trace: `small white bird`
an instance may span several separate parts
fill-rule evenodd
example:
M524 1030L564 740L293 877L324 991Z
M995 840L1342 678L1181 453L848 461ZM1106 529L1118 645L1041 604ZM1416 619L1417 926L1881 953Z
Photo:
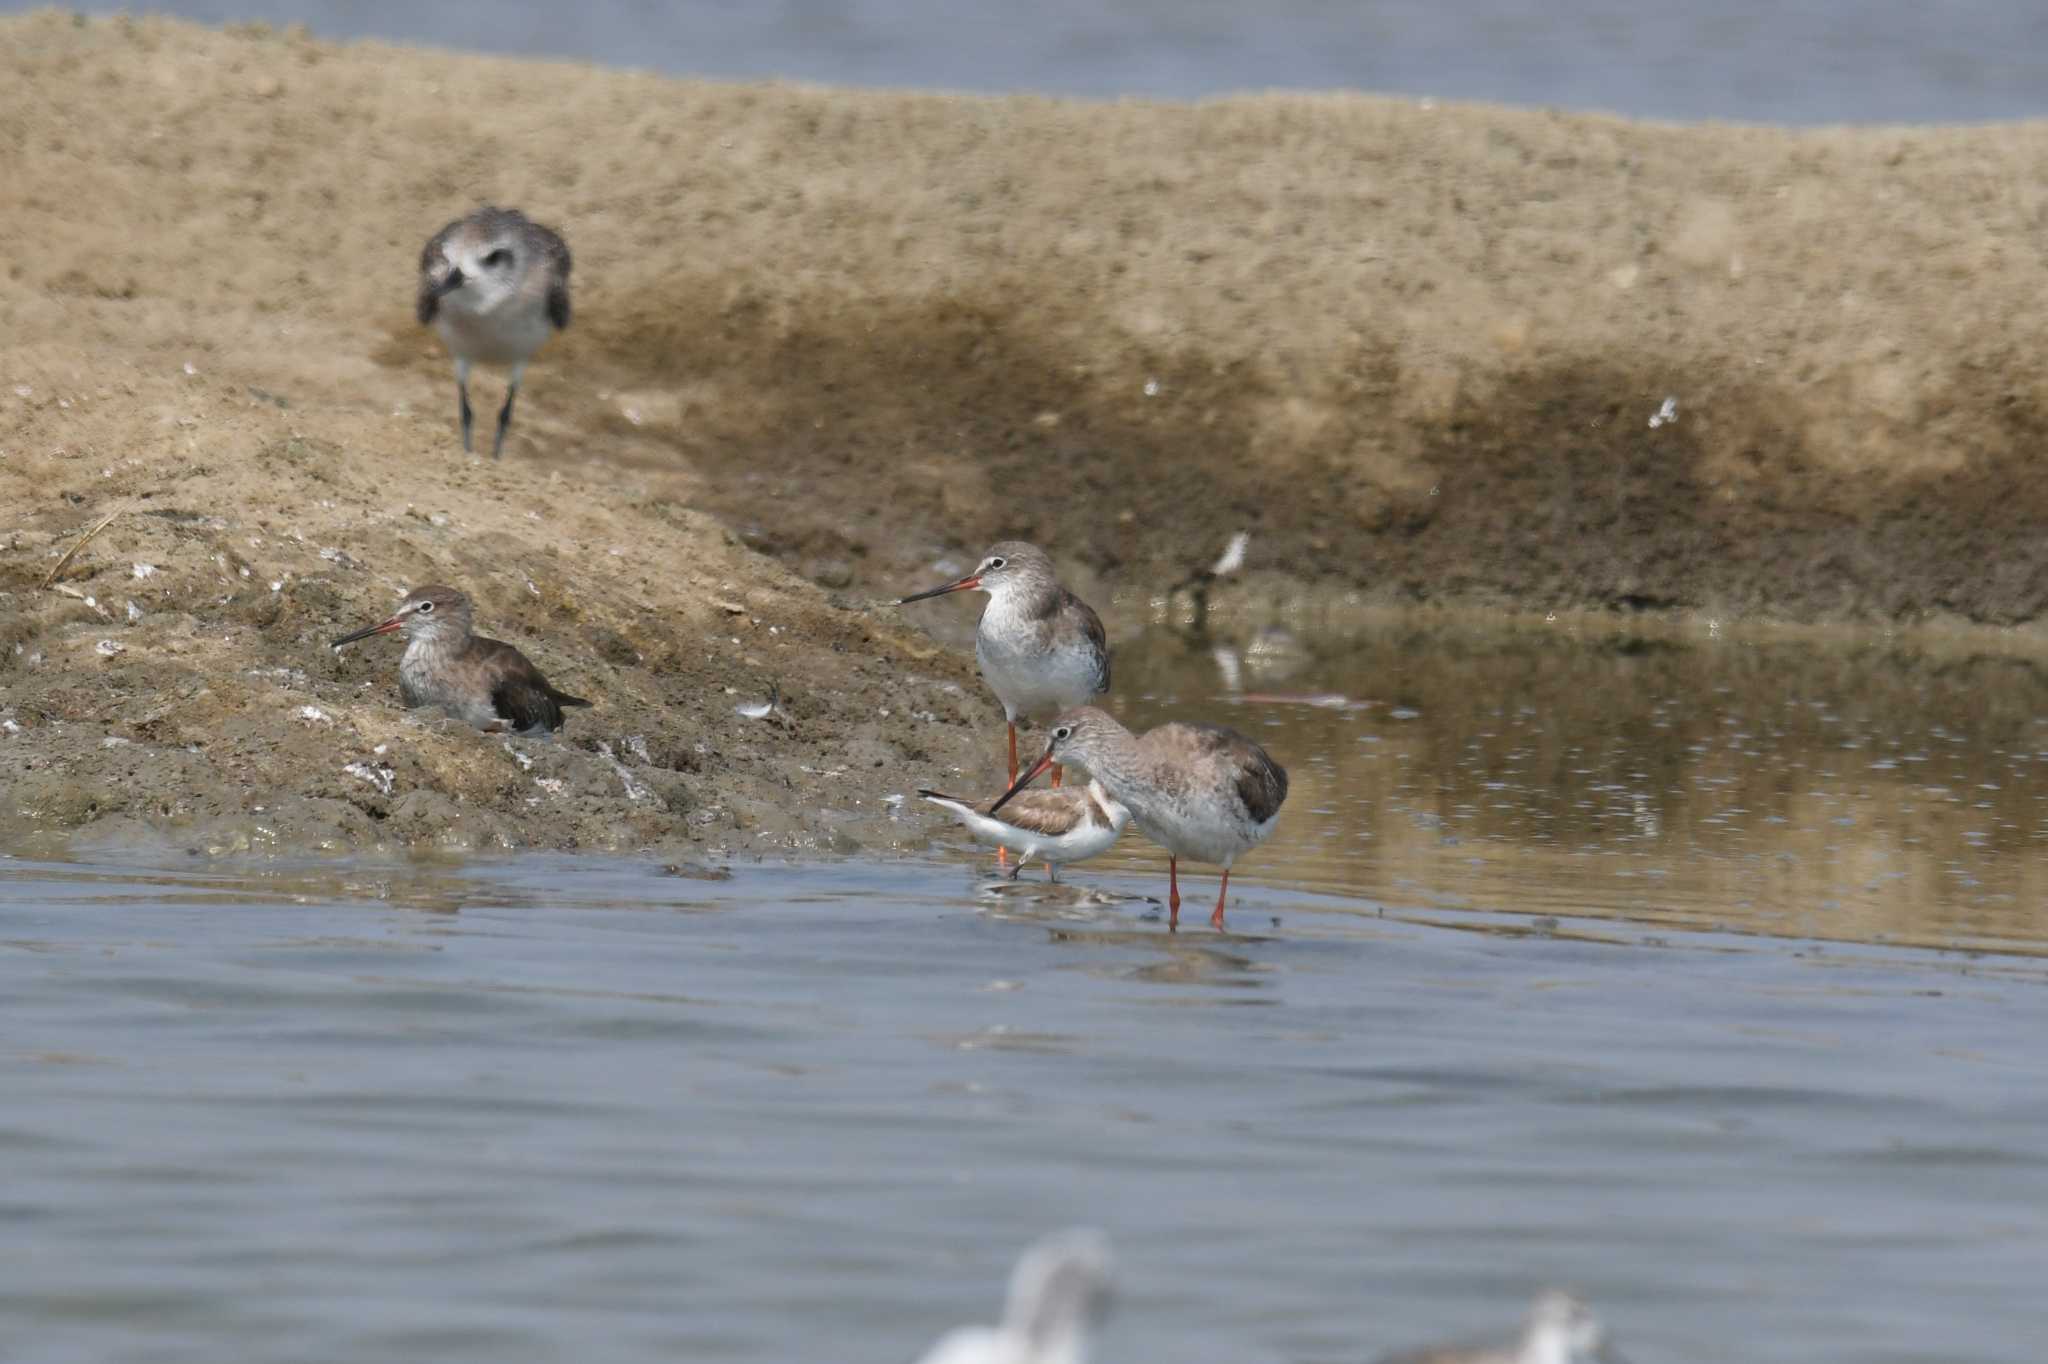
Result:
M454 357L458 386L460 422L465 452L472 448L473 415L468 396L468 379L473 362L509 368L509 386L497 423L492 456L499 457L527 362L554 333L567 327L570 317L569 277L572 263L568 247L557 233L529 220L520 211L485 207L443 226L423 247L416 311L420 324L433 326Z
M1111 1302L1112 1261L1108 1241L1100 1232L1080 1228L1048 1236L1026 1251L1012 1273L1003 1320L995 1327L962 1327L947 1334L920 1358L919 1364L1087 1364L1092 1333L1106 1316Z
M1099 783L1091 781L1086 787L1026 790L1007 803L999 816L988 813L993 799L976 804L929 789L919 789L918 796L947 810L982 843L1006 848L1019 856L1008 876L1014 881L1026 861L1035 858L1045 863L1049 880L1056 882L1058 866L1092 857L1112 846L1131 817L1129 809L1109 796Z
M1520 1335L1509 1341L1471 1346L1444 1346L1401 1352L1382 1357L1376 1364L1593 1364L1627 1364L1608 1339L1603 1325L1585 1304L1566 1292L1551 1290L1539 1296Z

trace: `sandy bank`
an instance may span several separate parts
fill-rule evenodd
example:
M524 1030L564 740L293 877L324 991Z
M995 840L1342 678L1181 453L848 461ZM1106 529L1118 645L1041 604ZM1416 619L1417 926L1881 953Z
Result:
M0 830L146 827L194 844L870 844L900 837L868 790L825 774L987 768L991 711L964 657L864 602L1001 533L1043 539L1106 592L1143 595L1250 528L1256 573L1402 601L1760 612L1790 618L2032 620L2048 588L2042 481L2031 476L2048 405L2039 367L2048 126L1809 133L1686 127L1354 97L1266 97L1175 107L733 86L187 26L42 14L0 21L0 710L8 785ZM445 360L409 315L418 242L481 200L518 204L564 230L576 252L577 325L534 366L504 464L461 457ZM523 644L566 688L601 699L557 744L519 749L421 723L396 709L390 649L332 658L319 644L428 577L470 586L485 629ZM74 597L38 585L82 529L122 513L61 575ZM779 682L789 716L750 722L732 710Z

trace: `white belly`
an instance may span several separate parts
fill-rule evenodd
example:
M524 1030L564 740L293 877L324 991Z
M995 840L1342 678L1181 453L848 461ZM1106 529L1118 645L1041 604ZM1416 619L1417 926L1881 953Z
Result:
M472 362L502 366L522 365L551 337L553 328L543 308L537 305L521 306L517 299L488 314L477 314L452 305L454 295L439 308L433 326L453 353Z
M1001 639L977 633L976 656L983 676L1004 706L1007 718L1048 718L1064 710L1089 703L1095 696L1098 671L1094 659L1083 649L1036 653L1006 646Z
M1147 806L1130 801L1126 795L1112 791L1132 809L1133 821L1144 835L1179 858L1228 867L1238 858L1267 839L1277 825L1277 816L1255 825L1220 806L1163 801Z
M1034 859L1061 865L1086 860L1104 851L1115 842L1119 831L1114 828L1085 823L1065 835L1051 836L1007 825L996 819L988 819L970 827L978 841L1006 847L1027 862Z
M1104 826L1085 819L1066 833L1055 835L1017 826L997 817L986 815L966 804L945 798L932 801L953 813L978 842L1016 852L1023 861L1037 860L1060 865L1090 859L1113 845L1129 818L1127 811L1112 805L1113 823Z
M454 695L433 686L424 661L410 647L402 660L399 672L401 698L408 708L436 707L455 719L480 729L494 728L504 724L487 697Z

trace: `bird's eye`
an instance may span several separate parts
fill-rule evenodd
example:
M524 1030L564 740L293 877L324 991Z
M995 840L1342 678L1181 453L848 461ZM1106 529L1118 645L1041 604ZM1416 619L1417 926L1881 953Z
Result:
M432 612L435 604L431 601L425 601L419 604L417 609L420 614L428 614Z
M483 258L482 263L486 268L499 268L509 265L512 260L512 253L509 248L499 247L491 251Z
M1071 737L1071 729L1067 727L1060 727L1054 731L1054 738L1058 741L1065 741Z
M988 561L987 567L991 570L998 570L1005 567L1006 560L999 556L993 557Z

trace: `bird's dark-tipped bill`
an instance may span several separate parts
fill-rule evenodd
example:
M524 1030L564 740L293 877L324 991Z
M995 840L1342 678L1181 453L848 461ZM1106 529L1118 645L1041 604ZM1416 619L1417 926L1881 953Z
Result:
M970 590L980 586L981 580L980 575L969 575L952 583L918 593L899 598L896 604L901 605L964 590Z
M398 630L404 625L402 617L394 616L378 624L361 629L331 641L330 648L337 649L347 644L372 636Z
M1049 745L1043 755L989 808L989 813L992 817L1005 804L1026 787L1040 774L1049 768L1054 762L1052 747Z

